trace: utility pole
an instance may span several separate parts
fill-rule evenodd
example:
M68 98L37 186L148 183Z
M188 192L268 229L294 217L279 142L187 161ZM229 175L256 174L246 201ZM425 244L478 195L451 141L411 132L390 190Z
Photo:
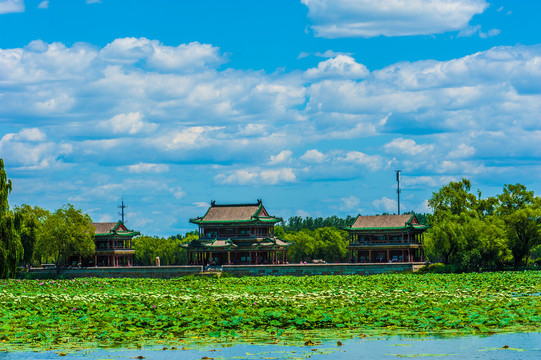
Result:
M125 212L124 214L124 209L127 208L127 205L124 204L123 198L122 196L122 201L121 205L117 206L122 210L117 214L121 215L121 220L123 224L124 222L124 218Z
M401 194L400 185L400 176L401 170L396 170L397 189L398 203L398 215L400 215L400 192Z

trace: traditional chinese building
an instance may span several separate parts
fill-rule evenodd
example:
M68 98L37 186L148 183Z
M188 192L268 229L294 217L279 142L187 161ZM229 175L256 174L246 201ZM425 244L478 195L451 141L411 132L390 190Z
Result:
M420 224L414 214L408 214L406 215L392 215L358 216L352 226L344 229L349 232L350 238L348 249L350 253L351 262L424 262L425 260L422 244L423 233L429 226Z
M82 266L129 266L133 265L135 251L132 247L132 238L141 234L138 231L128 230L121 220L117 222L92 223L95 229L95 256L82 260Z
M287 262L287 247L292 244L274 236L274 225L282 220L282 218L270 216L260 200L253 204L228 204L220 205L212 201L210 207L204 216L189 220L199 226L199 239L184 245L188 253L188 264L203 264L216 263L217 265L234 264L264 264L283 263Z

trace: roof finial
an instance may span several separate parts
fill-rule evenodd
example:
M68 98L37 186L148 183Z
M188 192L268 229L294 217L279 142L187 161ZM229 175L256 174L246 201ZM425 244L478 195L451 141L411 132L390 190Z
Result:
M216 202L215 200L211 200L211 206L214 206Z

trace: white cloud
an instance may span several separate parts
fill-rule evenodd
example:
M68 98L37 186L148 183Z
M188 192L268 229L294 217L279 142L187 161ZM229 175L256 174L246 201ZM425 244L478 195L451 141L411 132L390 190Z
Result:
M470 157L474 155L476 151L474 147L473 146L462 143L454 150L449 153L449 157L452 158L463 158Z
M273 185L280 183L287 183L296 181L296 176L291 168L280 168L282 169L265 170L260 172L259 176L261 180L264 184L268 184Z
M315 149L310 149L312 150L308 150L299 158L302 160L309 163L321 163L325 161L326 159L326 155Z
M175 199L179 200L185 196L186 194L186 192L179 186L175 187L168 190L174 195Z
M340 200L342 203L340 207L341 212L342 211L358 211L358 208L360 204L360 199L352 195L350 196L341 198Z
M224 174L218 174L214 179L218 184L237 185L253 185L260 184L275 185L281 183L288 183L296 181L296 176L291 168L281 168L279 169L262 170L256 169L248 170L246 169L242 169L234 171L228 175Z
M385 150L391 153L408 155L413 156L423 153L431 152L434 150L434 146L432 144L418 145L413 139L396 138L389 143L384 146Z
M143 163L137 163L139 164L129 165L125 167L130 173L159 173L168 172L169 170L169 166L165 164Z
M202 44L198 42L194 42L187 44L181 44L175 47L166 46L158 41L144 38L120 38L107 45L101 52L102 56L109 61L114 62L128 64L133 64L138 61L144 60L148 66L157 70L176 72L174 71L192 72L215 66L223 63L225 59L219 53L219 48L206 44Z
M21 166L21 169L28 170L35 170L51 168L60 165L59 157L72 153L72 149L71 145L61 143L57 144L51 141L46 141L46 136L42 131L36 128L22 130L18 133L9 133L3 136L0 140L0 157L8 161L10 166Z
M105 214L103 215L99 218L98 222L112 222L114 221L113 217L109 214Z
M206 138L205 140L204 136L211 132L222 129L224 127L198 126L186 128L180 131L173 132L165 137L165 142L159 139L158 146L166 145L164 146L169 150L174 150L184 148L196 148L204 146L202 145L207 145L211 142L205 144Z
M338 55L337 57L320 62L316 68L309 69L305 72L305 76L310 79L331 78L338 78L359 79L368 76L369 72L367 68L362 64L357 63L352 57L345 55Z
M317 36L328 38L354 37L399 36L435 34L451 31L457 31L466 27L473 16L481 13L489 6L485 0L384 0L377 1L367 0L301 0L309 9L308 15L314 24L312 28Z
M481 26L479 25L475 25L477 26L471 26L464 29L459 32L458 37L470 37L476 35L477 35L481 38L487 38L499 35L502 32L498 29L492 29L487 32L482 32L481 30Z
M43 141L47 138L44 132L38 128L26 128L28 129L23 129L16 135L13 137L16 139L24 141Z
M206 208L210 206L211 205L205 202L196 202L191 205L193 205L199 208Z
M279 153L280 154L275 155L271 155L270 158L269 164L273 165L282 163L287 162L291 160L292 152L293 151L288 150L284 150Z
M377 171L383 167L383 158L378 155L368 155L364 153L356 151L351 151L346 153L344 159L343 157L342 161L365 166L372 171Z
M381 199L374 200L372 203L374 207L378 209L380 211L385 212L396 213L397 211L397 201L386 197L382 197Z
M100 122L100 127L105 130L109 131L114 134L125 134L134 135L141 132L150 133L154 131L157 127L157 124L143 122L143 115L139 112L131 112L133 113L120 114L116 115L109 120Z
M24 12L25 8L23 0L1 0L0 3L0 14L2 14Z
M49 5L49 0L44 0L40 2L38 6L39 9L48 9Z

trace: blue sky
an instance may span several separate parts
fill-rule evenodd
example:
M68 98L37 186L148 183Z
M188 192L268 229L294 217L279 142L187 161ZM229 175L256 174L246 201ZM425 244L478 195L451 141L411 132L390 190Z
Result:
M69 202L89 213L94 221L115 221L122 196L127 204L127 226L150 235L170 235L193 230L188 218L203 215L211 199L221 203L254 202L261 197L270 213L281 217L371 214L396 211L395 169L402 169L402 210L428 211L426 203L431 194L450 181L466 177L485 195L499 194L504 184L521 182L539 195L541 168L541 2L533 0L509 1L469 0L328 0L192 1L0 0L0 155L15 186L10 198L11 206L27 203L53 210Z

